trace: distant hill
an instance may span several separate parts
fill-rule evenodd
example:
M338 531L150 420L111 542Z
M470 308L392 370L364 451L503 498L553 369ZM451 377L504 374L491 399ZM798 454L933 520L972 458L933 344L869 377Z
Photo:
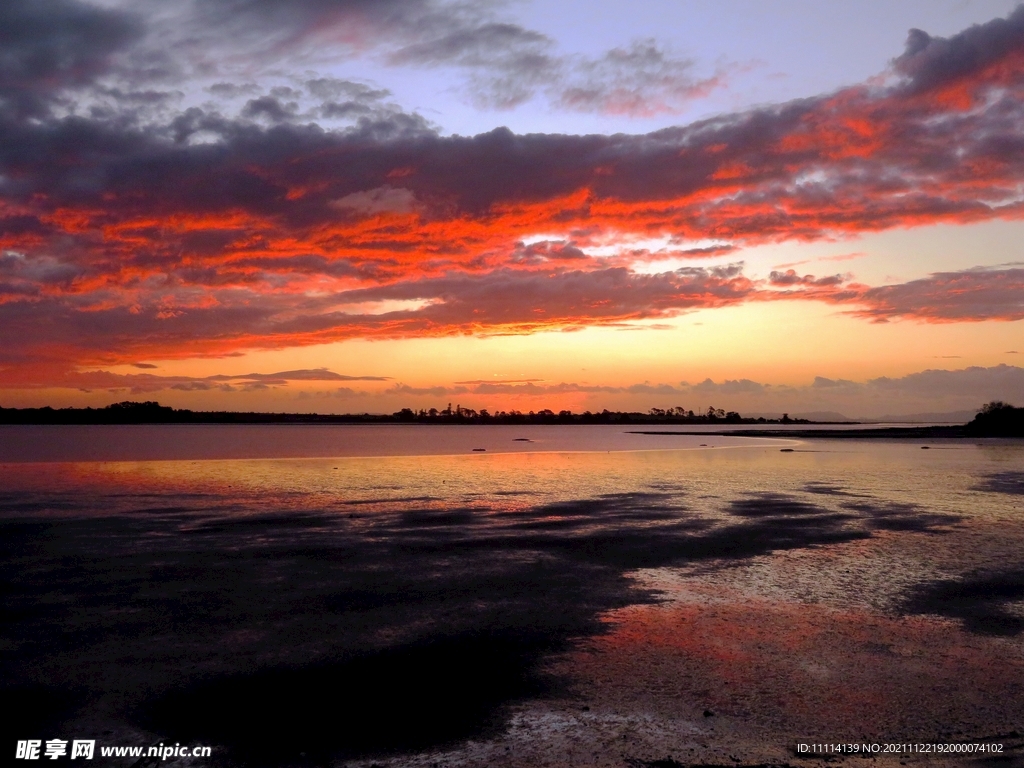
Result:
M854 419L838 412L830 411L816 411L814 412L802 412L789 414L790 418L805 421L824 423L859 423L860 420ZM785 414L781 412L757 412L749 415L750 418L763 418L769 421L780 421ZM970 415L973 416L973 410Z
M794 418L817 422L857 423L859 420L853 419L837 412L827 411L817 411L813 412L802 412L794 414Z
M973 419L978 412L977 409L942 412L926 412L906 414L887 414L877 417L858 419L864 422L880 422L921 423L936 423L963 424Z
M899 414L886 414L879 416L866 416L850 417L839 412L831 411L798 412L790 414L792 418L801 419L815 422L882 423L902 423L963 424L972 420L977 413L977 409L955 411L905 413ZM783 413L767 412L750 414L754 417L763 417L767 419L774 420L780 419Z

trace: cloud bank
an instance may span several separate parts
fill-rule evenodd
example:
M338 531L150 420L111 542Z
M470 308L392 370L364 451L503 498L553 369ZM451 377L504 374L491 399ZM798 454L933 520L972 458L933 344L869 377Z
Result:
M647 382L620 386L597 385L568 382L474 382L451 386L413 387L400 383L390 385L384 392L411 400L418 398L462 398L462 404L474 407L489 403L517 402L520 409L550 407L549 403L575 396L578 409L612 407L637 408L626 403L646 402L648 407L681 407L699 412L712 405L746 413L783 413L835 412L854 418L931 412L976 411L986 402L997 400L1024 403L1024 368L1004 365L989 367L970 367L957 370L928 370L896 378L881 377L859 382L815 377L811 383L801 386L772 384L745 379L714 381L709 378L700 382L656 383Z
M71 0L13 1L0 15L0 362L6 380L51 382L81 367L309 344L350 338L522 333L666 319L691 310L776 300L825 302L870 321L971 322L1022 319L1022 270L1013 265L942 273L896 285L864 286L848 275L748 274L743 263L692 266L656 274L638 268L668 257L700 259L761 243L813 240L899 227L1020 218L1024 201L1024 9L944 39L913 29L905 50L879 78L826 95L737 113L644 135L517 135L502 127L474 137L444 136L419 115L402 111L382 89L325 76L303 76L269 89L235 79L209 85L210 102L188 105L178 87L198 72L221 74L202 54L211 30L231 31L233 78L256 47L289 62L312 55L327 37L352 55L367 51L402 66L462 66L487 98L512 101L543 88L567 108L657 110L666 90L713 87L687 76L689 64L643 41L590 61L558 58L544 36L501 20L488 7L409 0L280 3L267 0L202 0L170 26L148 5L103 9ZM677 243L716 241L712 249L685 247L653 254L633 244L654 238ZM156 46L173 26L177 47Z
M14 380L0 380L0 390L44 386L102 392L117 399L140 396L179 400L184 392L204 398L187 406L202 409L229 407L216 404L221 393L258 392L274 389L287 398L280 403L315 400L317 412L364 412L370 404L375 412L390 412L406 407L422 408L443 407L448 401L476 409L525 410L571 407L574 411L612 409L645 411L649 408L679 407L700 412L711 406L753 414L813 414L826 419L829 413L854 418L954 413L966 420L985 403L995 400L1024 404L1024 368L1004 364L991 367L974 366L956 370L931 369L898 377L879 377L860 382L819 376L803 386L773 384L746 379L669 383L643 382L615 385L535 379L476 381L411 385L388 376L339 374L323 368L237 375L221 374L199 377L153 373L125 374L102 369L64 372L58 380L37 384ZM152 369L151 364L137 364L137 368Z

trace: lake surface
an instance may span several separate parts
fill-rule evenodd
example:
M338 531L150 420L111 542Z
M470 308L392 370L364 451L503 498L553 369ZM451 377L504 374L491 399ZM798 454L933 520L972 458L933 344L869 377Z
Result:
M702 443L719 447L754 445L748 438L721 436L713 440L687 435L655 436L636 432L706 432L767 429L780 431L808 429L808 425L753 424L739 425L488 425L354 424L340 425L0 425L0 462L103 461L147 461L151 460L459 455L479 450L502 453L657 450L701 447ZM848 424L823 427L837 431L879 426L929 426L892 424L870 425Z
M13 738L96 738L98 743L143 745L165 740L216 745L212 764L467 765L640 765L791 760L796 741L1001 739L1017 755L1013 733L1024 721L1024 442L839 441L631 435L614 426L200 426L0 427L0 541L5 598L0 687Z
M753 445L749 438L721 437L715 440L685 436L661 437L631 433L627 430L648 429L642 425L627 426L589 425L403 425L399 424L355 425L142 425L0 426L0 462L199 460L208 459L347 457L369 457L467 454L477 449L500 453L604 451L620 451L699 447L701 443L723 446ZM654 427L662 431L671 431L672 427ZM664 444L665 439L673 439L672 446Z

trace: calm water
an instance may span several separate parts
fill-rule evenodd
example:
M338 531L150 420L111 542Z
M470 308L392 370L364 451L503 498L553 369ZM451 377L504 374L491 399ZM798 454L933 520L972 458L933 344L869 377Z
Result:
M378 425L248 425L0 426L0 462L99 461L139 461L148 460L343 457L454 455L469 453L477 449L501 453L589 451L620 451L699 447L703 443L720 447L753 444L746 438L719 437L713 439L684 436L661 437L638 434L629 430L714 432L724 428L716 425L632 425L627 427L602 425L452 426L382 424ZM806 425L736 425L733 429L759 429L786 430L807 429ZM833 425L833 430L860 429L865 425Z
M628 429L647 429L641 425L624 428L602 425L546 426L448 426L387 424L383 425L246 425L0 426L0 462L197 460L208 459L411 456L428 455L455 455L471 453L476 449L501 453L647 450L674 447L699 447L701 443L718 446L751 445L750 439L723 437L714 439L683 436L661 437L629 433Z
M936 738L944 728L980 739L1020 720L1024 687L1024 444L946 442L793 441L625 434L621 427L0 427L0 514L5 624L0 679L15 738L93 738L131 745L166 739L216 744L225 763L300 764L325 760L450 760L464 764L536 764L541 754L567 765L623 764L622 759L652 760L685 748L710 760L720 746L759 760L806 736ZM613 749L601 740L640 715L647 730L634 726Z

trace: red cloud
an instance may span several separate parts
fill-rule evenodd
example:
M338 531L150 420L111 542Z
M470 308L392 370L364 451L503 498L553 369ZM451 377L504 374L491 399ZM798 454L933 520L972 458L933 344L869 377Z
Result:
M1021 318L1019 269L944 274L896 287L842 286L842 278L773 273L766 284L753 282L737 268L680 270L652 276L631 271L628 265L662 256L627 245L640 239L719 241L716 253L756 242L815 238L894 227L1021 217L1024 207L1024 6L1009 16L940 40L915 31L884 83L847 88L832 94L638 136L516 135L504 128L474 137L441 137L407 114L393 113L338 133L292 122L268 128L191 108L163 126L141 128L111 117L0 116L0 364L8 366L55 366L305 344L352 337L526 332L670 317L684 310L762 299L811 298L840 303L873 320L899 316L939 322ZM606 262L587 254L589 243L622 241L623 253ZM666 255L696 257L709 254L687 249ZM197 135L216 138L212 143L191 143ZM353 305L379 302L374 313ZM387 304L420 300L418 308Z
M262 258L264 271L275 269L271 259L318 256L352 269L404 276L411 270L436 274L448 268L470 268L482 254L513 255L515 241L537 232L565 232L584 227L634 234L758 241L949 221L1019 216L1024 141L1021 137L1024 11L996 21L947 41L915 39L894 72L902 77L891 86L854 87L826 96L642 136L516 136L504 129L472 138L445 138L423 131L384 140L359 133L329 133L313 127L291 126L263 130L198 113L181 120L182 139L201 130L221 135L218 145L169 144L155 136L127 136L108 126L59 124L34 140L34 161L10 160L25 191L7 202L6 219L23 224L4 230L3 247L33 250L45 236L75 239L91 257L92 266L116 281L130 280L136 271L175 270L187 281L190 269L214 267L240 283L253 277L245 265ZM960 38L1002 38L1007 28L1019 33L986 55L956 65ZM105 180L94 193L82 192L87 177Z
M735 266L708 269L689 268L656 275L640 275L620 267L592 271L538 272L504 269L477 275L462 274L398 282L384 286L318 295L286 292L265 294L231 288L202 295L212 301L140 308L114 303L94 303L93 297L44 297L32 302L15 301L0 305L0 319L9 342L0 353L0 360L38 364L60 360L99 363L110 361L220 353L241 347L281 347L365 336L386 337L433 336L461 333L528 333L551 328L568 328L665 317L693 308L728 306L754 296L757 286Z

